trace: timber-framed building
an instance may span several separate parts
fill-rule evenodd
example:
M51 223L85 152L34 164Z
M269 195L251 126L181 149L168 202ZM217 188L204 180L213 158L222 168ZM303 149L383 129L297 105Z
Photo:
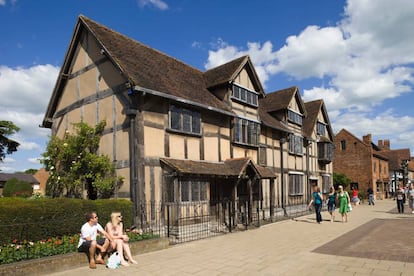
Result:
M208 211L213 202L229 200L233 203L234 213L244 212L248 220L252 215L252 210L260 208L271 215L285 205L309 201L310 185L319 185L325 192L332 183L333 134L326 109L322 99L304 104L297 86L266 94L249 56L244 56L212 69L203 72L81 15L78 20L43 121L43 126L51 129L52 135L63 136L66 131L72 131L72 123L83 121L93 126L104 119L107 123L105 133L101 140L99 152L108 155L114 163L117 175L125 178L124 184L117 192L117 197L130 198L135 204L135 219L141 222L151 217L151 210L141 210L140 202L177 202L181 203L198 202L201 209Z

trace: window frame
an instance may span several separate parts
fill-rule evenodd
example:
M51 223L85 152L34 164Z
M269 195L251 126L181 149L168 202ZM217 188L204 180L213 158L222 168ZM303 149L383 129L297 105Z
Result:
M292 123L297 125L302 126L303 122L303 115L291 109L288 109L287 112L287 117L288 121Z
M326 132L326 126L328 126L324 123L320 121L318 121L317 124L317 135L325 136Z
M291 154L298 155L302 155L304 154L303 149L303 139L305 139L301 136L293 134L289 134L288 152Z
M201 126L202 122L201 117L201 112L193 110L176 105L171 104L169 108L169 130L172 131L187 134L200 136L202 135L201 130Z
M234 125L233 126L233 141L234 143L246 145L258 147L259 146L260 132L260 123L250 120L244 118L236 117L235 117L233 121Z
M344 139L343 138L340 142L340 149L342 150L346 150L346 140Z
M330 179L330 175L326 174L323 174L322 177L322 192L325 194L330 192L330 186L331 188Z
M289 191L288 189L289 196L303 196L304 194L304 174L300 173L291 173L291 171L288 175Z
M258 100L259 94L255 91L253 91L239 85L237 85L233 83L232 86L232 93L231 98L251 106L258 107Z
M206 202L208 201L208 197L207 195L209 182L200 180L180 180L180 201L189 203L190 202ZM197 194L196 196L196 192L197 190Z
M332 161L333 160L334 152L335 149L333 144L329 142L318 142L317 146L318 154L318 160Z

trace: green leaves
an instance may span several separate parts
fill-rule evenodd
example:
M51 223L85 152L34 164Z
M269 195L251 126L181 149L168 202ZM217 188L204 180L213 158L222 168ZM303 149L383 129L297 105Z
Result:
M93 128L83 122L74 124L74 134L66 132L63 138L52 136L48 144L46 152L43 154L44 160L42 161L50 172L50 177L48 181L46 190L47 194L53 197L61 196L65 194L68 197L82 198L84 189L88 191L88 196L90 199L103 198L108 198L113 195L116 186L118 182L113 165L108 156L104 155L98 155L99 144L106 124L104 120Z
M6 154L10 154L18 150L17 149L17 148L20 144L17 142L8 138L8 136L10 136L21 130L10 121L4 121L0 120L0 161L4 161L3 160Z

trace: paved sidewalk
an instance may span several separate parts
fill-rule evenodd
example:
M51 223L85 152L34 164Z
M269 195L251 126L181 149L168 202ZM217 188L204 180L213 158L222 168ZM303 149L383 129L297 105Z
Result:
M381 248L381 243L390 245L394 242L392 234L388 235L380 234L381 239L374 240L377 231L359 227L373 220L380 223L395 219L413 222L414 214L401 214L389 212L396 207L395 201L388 199L377 201L375 207L364 204L357 207L349 214L349 223L340 223L340 214L336 214L336 222L330 223L327 211L322 214L324 219L323 223L317 225L313 214L294 219L271 224L255 229L173 246L164 250L139 255L135 256L138 264L113 270L100 266L95 270L89 269L86 262L84 267L49 275L188 275L319 275L414 275L414 263L410 262L375 259L375 256L386 256L388 252L377 252L368 258L340 256L331 250L332 254L320 254L313 251L340 237L344 237L351 232L362 240L366 237L370 238L371 242L378 243L374 250L381 251L387 251ZM414 255L414 244L408 243L399 244L409 254ZM358 232L358 228L366 230ZM342 252L340 247L337 252Z

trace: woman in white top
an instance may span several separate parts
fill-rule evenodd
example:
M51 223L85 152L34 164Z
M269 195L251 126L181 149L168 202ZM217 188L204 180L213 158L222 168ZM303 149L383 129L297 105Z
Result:
M121 259L121 265L128 266L128 262L123 258L126 257L130 263L136 264L137 263L132 257L130 248L128 243L129 239L128 235L125 234L123 230L122 216L120 212L111 212L111 221L107 223L105 228L108 233L114 238L111 242L111 247L117 251Z

